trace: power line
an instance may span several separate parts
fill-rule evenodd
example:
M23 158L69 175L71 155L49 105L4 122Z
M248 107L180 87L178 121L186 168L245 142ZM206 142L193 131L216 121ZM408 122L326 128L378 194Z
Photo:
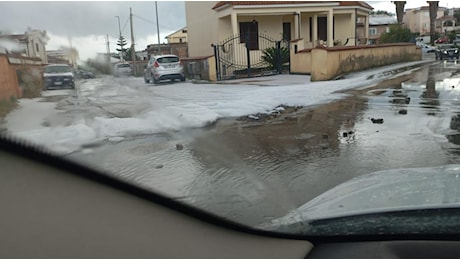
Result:
M129 16L125 23L122 30L120 31L123 32L126 27L127 24L129 20Z
M151 21L147 19L134 14L133 15L133 16L142 20L149 23L156 25L156 22ZM173 28L166 26L162 25L164 24L159 23L160 26L169 30L173 30L173 31L177 30L177 28Z

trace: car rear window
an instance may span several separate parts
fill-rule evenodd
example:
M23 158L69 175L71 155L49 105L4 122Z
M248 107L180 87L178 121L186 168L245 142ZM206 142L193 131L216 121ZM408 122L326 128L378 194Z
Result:
M172 63L179 62L179 58L177 57L160 57L162 58L158 58L157 61L160 63Z
M71 72L71 71L70 67L66 66L49 66L45 67L45 73L58 73Z

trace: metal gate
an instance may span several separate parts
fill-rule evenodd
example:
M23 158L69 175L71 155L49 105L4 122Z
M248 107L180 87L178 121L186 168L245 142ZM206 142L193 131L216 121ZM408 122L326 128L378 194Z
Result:
M268 36L259 34L255 35L248 33L244 35L235 35L226 39L217 45L213 44L216 66L217 80L221 80L268 75L277 74L281 73L283 69L289 66L289 45L288 41L278 41L274 40Z

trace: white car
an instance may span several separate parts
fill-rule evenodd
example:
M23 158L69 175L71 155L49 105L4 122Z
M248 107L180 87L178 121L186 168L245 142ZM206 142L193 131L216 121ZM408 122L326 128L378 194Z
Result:
M434 47L421 42L417 42L417 45L421 47L422 48L422 52L427 53L431 53L435 52L435 48Z
M113 72L115 77L123 77L134 76L133 70L130 64L128 63L118 63L114 65L114 70Z
M173 81L177 79L181 81L185 81L184 69L178 56L169 54L171 55L163 55L152 57L149 61L144 71L144 77L145 83L157 83L162 80L169 80Z

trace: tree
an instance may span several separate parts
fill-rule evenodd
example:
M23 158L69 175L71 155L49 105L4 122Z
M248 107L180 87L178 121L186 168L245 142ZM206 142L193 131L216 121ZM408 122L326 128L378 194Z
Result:
M130 49L127 49L123 56L124 60L129 61L133 60L132 59L131 53L132 49L133 48L128 48ZM139 56L135 55L136 60L141 60Z
M121 56L124 57L125 52L129 49L123 47L126 45L127 45L127 43L125 39L121 34L117 42L117 46L118 44L119 48L115 49L119 52L121 52Z
M397 20L398 24L402 24L403 22L404 11L404 7L406 3L406 1L393 1L394 5L395 4Z
M380 43L393 43L408 42L412 42L415 38L415 34L410 31L410 29L406 28L399 24L392 24L394 25L390 25L390 29L388 33L385 33L381 34L380 39Z
M435 24L435 19L437 18L437 14L439 3L439 1L427 1L428 5L429 3L429 8L430 26L430 41L431 45L434 45L435 37L436 37Z
M456 18L458 24L460 21L460 9L456 9L454 12L453 16Z
M369 14L374 15L383 15L394 16L394 14L384 10L376 10L378 11L373 11Z

